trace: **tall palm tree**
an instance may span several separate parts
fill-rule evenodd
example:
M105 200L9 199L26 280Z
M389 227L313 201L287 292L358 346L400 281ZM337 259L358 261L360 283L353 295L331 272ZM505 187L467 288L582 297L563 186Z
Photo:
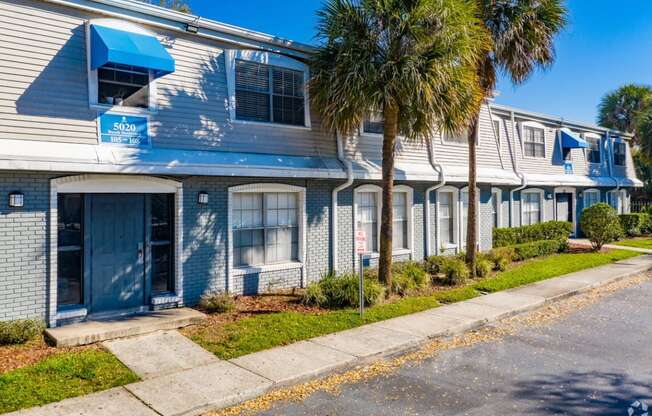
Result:
M384 124L382 155L382 203L379 272L380 279L391 287L392 239L392 201L396 137L399 133L408 139L429 141L435 126L452 131L458 131L481 101L475 69L478 60L488 48L488 34L477 17L478 11L473 0L329 0L318 13L318 38L320 45L312 63L311 97L322 118L325 127L341 135L354 136L365 119L372 113L382 113Z
M634 134L636 143L641 144L638 135L641 126L649 114L652 110L652 87L644 85L628 84L620 87L614 91L612 91L603 96L598 107L598 123L602 126Z
M537 67L548 67L554 60L554 37L566 24L566 10L561 0L476 0L484 23L492 38L492 48L484 54L477 67L477 74L483 97L490 98L493 94L498 72L503 71L515 85L523 83ZM469 122L468 137L469 171L466 260L472 273L475 274L477 235L477 189L476 138L478 134L478 127L480 107Z

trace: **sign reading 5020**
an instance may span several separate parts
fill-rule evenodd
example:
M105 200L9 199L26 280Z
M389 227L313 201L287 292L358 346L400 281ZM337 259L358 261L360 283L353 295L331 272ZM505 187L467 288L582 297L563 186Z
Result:
M142 147L146 147L150 146L150 141L148 121L149 121L147 116L117 114L109 113L102 113L98 115L99 135L101 144L111 144Z

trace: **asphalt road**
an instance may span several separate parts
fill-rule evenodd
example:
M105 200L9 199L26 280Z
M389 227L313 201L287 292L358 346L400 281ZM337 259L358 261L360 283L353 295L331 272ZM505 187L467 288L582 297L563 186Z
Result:
M648 280L643 284L627 288L542 326L524 327L515 333L499 340L446 351L419 363L406 364L391 374L355 384L344 385L338 395L318 391L300 403L280 402L260 415L340 415L345 416L368 415L571 415L627 415L631 404L637 400L649 405L652 416L652 281ZM642 404L631 409L634 415L644 415Z

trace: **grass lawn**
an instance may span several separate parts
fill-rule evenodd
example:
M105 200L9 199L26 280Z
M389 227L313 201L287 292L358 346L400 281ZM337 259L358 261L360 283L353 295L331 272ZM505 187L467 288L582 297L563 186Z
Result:
M138 377L120 362L110 353L98 348L90 348L80 351L59 353L50 356L37 363L16 369L0 374L0 414L24 408L40 405L111 388L137 381Z
M652 249L652 238L637 238L619 241L612 244L623 246L626 246L647 249Z
M507 270L487 279L470 283L464 287L458 287L439 291L427 296L403 298L391 303L377 305L367 309L364 318L360 318L356 310L352 309L335 310L318 313L291 311L263 314L217 325L204 325L193 328L184 333L193 340L222 359L229 359L277 346L284 345L314 337L437 307L443 304L457 302L481 295L479 291L492 292L506 289L573 272L610 263L639 255L640 253L622 250L611 250L607 252L593 253L566 253L533 260L515 265Z

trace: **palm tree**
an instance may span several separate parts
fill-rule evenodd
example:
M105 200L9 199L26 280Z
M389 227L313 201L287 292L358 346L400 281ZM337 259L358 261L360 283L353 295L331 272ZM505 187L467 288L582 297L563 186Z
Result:
M477 67L477 74L484 99L493 96L498 71L504 72L514 84L523 83L537 67L548 67L554 60L554 37L566 24L566 10L561 0L476 0L485 26L492 38L492 48L484 54ZM469 170L466 260L473 275L475 275L477 234L477 222L476 187L477 181L476 142L480 107L469 122L468 135Z
M599 125L621 131L633 133L636 144L641 144L638 136L641 126L652 111L652 87L644 85L628 84L620 87L614 91L610 92L603 96L598 107L598 121Z
M321 42L312 63L311 96L326 128L339 134L349 136L355 135L364 119L373 113L381 113L384 123L382 154L382 203L379 272L380 280L391 287L392 239L392 204L395 146L398 133L408 139L428 141L433 133L433 125L453 131L459 130L481 101L475 69L477 60L488 48L489 37L477 17L478 12L472 0L329 0L318 13L317 39Z

